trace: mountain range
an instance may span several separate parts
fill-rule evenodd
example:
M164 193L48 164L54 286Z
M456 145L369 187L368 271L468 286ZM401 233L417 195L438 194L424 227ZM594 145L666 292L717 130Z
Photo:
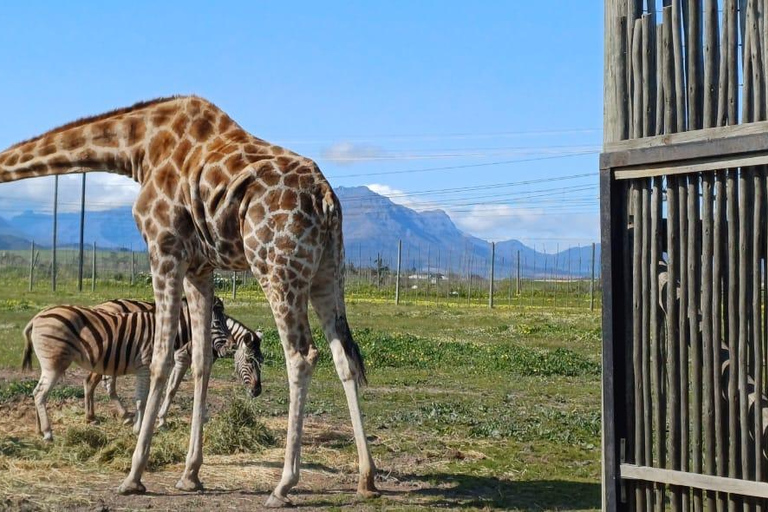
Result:
M402 266L409 272L469 272L483 276L488 276L491 247L489 242L465 233L458 229L446 212L442 210L417 211L395 203L365 187L337 187L335 190L343 206L345 247L347 262L358 267L375 267L377 260L393 269L396 265L398 241L402 240ZM496 275L502 277L515 274L518 250L522 274L528 277L588 276L591 270L591 246L573 247L555 254L536 251L516 239L496 243ZM146 250L146 246L134 223L130 206L100 211L86 211L84 240L89 245L95 241L99 247ZM0 218L0 249L15 250L28 248L32 240L43 247L52 245L52 215L28 211L6 219ZM59 213L58 218L58 244L62 246L78 244L80 213ZM598 244L596 258L599 263L600 249ZM514 226L510 226L510 233L514 232Z

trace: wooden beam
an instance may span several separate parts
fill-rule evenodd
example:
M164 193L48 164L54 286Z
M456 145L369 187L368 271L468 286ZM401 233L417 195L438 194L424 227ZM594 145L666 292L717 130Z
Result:
M704 490L734 494L751 497L768 498L768 483L744 480L710 475L704 475L667 469L638 466L630 464L620 464L620 470L621 478L627 480L636 480L685 487L690 487Z

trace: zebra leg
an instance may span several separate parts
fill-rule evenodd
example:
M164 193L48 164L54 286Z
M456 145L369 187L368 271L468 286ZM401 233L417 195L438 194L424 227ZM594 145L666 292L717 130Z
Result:
M150 369L146 365L136 370L136 386L135 391L136 411L134 421L133 432L138 434L140 430L145 411L145 407L150 385Z
M166 390L165 398L159 413L158 428L165 426L165 418L172 402L185 374L191 363L191 357L185 345L174 353L175 364L168 383Z
M117 410L118 415L123 422L123 425L128 425L133 422L135 415L126 410L119 396L116 391L116 376L105 376L102 383L108 393L110 401Z
M91 372L84 380L84 402L86 414L86 421L90 423L95 423L97 422L94 411L94 401L93 397L95 388L102 379L102 375Z
M37 415L38 423L38 432L42 434L45 441L53 441L52 431L46 409L46 404L48 395L51 389L57 382L61 375L60 373L44 370L36 387L33 392Z
M189 448L184 473L176 485L177 489L185 491L196 491L202 489L202 484L199 479L199 470L203 461L203 427L208 384L210 375L212 360L211 337L212 310L214 295L212 275L211 270L197 275L189 275L185 278L184 287L189 307L192 339L192 371L194 379L194 400Z
M146 489L140 480L147 464L156 419L165 385L171 369L172 349L178 328L182 289L182 279L186 271L186 264L183 258L159 253L158 245L152 244L149 248L152 266L153 284L156 306L153 351L150 366L151 380L148 397L135 450L132 457L132 466L129 474L117 490L121 494L130 494L143 493Z

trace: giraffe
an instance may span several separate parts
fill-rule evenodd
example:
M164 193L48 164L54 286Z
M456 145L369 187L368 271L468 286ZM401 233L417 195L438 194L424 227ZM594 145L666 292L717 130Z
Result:
M379 495L374 483L375 466L363 427L358 390L367 381L362 356L351 335L346 316L343 288L342 211L337 197L314 161L250 135L214 104L197 96L175 96L148 101L66 124L0 152L0 183L35 177L104 170L132 178L141 185L132 213L149 251L157 319L149 395L129 474L117 490L120 494L142 493L146 490L141 481L164 388L171 368L173 343L177 329L182 290L188 299L192 325L194 398L189 447L184 472L175 487L184 491L202 490L199 472L202 462L203 416L211 365L211 316L213 296L212 269L251 271L258 280L271 307L285 355L290 400L283 474L265 504L269 507L291 506L288 492L298 483L304 406L318 352L311 335L308 313L310 303L318 316L347 399L358 456L358 494L366 498Z

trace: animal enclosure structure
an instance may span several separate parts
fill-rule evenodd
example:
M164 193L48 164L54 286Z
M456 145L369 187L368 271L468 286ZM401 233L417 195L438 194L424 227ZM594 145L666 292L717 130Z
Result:
M665 0L659 12L654 1L605 0L605 148L601 160L601 226L603 242L604 406L604 508L608 510L765 510L768 506L768 291L768 208L768 133L765 72L768 68L767 2L763 0Z

